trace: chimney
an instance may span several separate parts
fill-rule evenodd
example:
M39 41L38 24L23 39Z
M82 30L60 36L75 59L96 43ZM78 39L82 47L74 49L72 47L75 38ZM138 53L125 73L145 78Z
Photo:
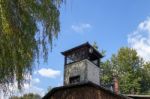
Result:
M113 85L114 88L113 89L114 93L119 94L119 84L118 80L116 76L113 77L114 83L114 87Z

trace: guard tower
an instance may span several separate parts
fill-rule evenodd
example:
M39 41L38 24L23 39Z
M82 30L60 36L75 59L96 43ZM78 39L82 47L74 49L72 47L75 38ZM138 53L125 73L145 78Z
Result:
M89 81L99 85L100 83L100 76L99 78L100 72L100 59L103 57L101 53L100 53L87 42L88 43L85 43L81 45L68 50L61 53L65 56L64 67L64 85L66 85L78 83Z

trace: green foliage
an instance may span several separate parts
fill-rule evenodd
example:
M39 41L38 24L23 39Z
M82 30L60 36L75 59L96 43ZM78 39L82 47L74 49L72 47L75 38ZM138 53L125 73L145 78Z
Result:
M94 48L98 50L98 47L96 42L94 42L93 45Z
M40 95L31 93L27 94L26 94L20 97L16 96L13 96L9 99L42 99Z
M139 72L139 73L142 79L141 80L141 88L142 86L141 92L144 92L141 94L149 94L150 96L150 63L148 62L147 62L143 65L143 69L142 67L140 71Z
M60 30L59 15L59 10L60 4L64 1L62 0L0 0L0 73L0 86L4 91L8 90L8 85L13 84L14 84L15 80L14 79L18 80L17 81L18 87L20 90L22 86L24 81L25 81L24 76L26 74L31 74L32 70L33 69L32 64L35 59L35 58L39 59L39 49L42 49L44 59L46 60L47 59L48 49L48 45L52 46L52 44L53 38L57 38L58 34ZM42 32L38 32L40 28L44 28ZM42 26L37 26L40 24Z
M92 46L97 50L99 50L99 48L96 42L94 42ZM102 56L105 56L106 52L107 51L103 50L101 52Z
M104 62L101 65L102 70L101 83L105 85L112 83L113 79L113 76L117 76L119 81L120 92L124 94L142 94L149 91L150 89L150 63L148 62L144 62L144 60L138 56L136 50L129 48L125 47L121 47L123 48L120 48L117 54L112 55L111 59Z
M112 80L112 68L109 60L106 61L101 63L101 72L102 72L100 76L100 81L102 85L107 85L111 84Z

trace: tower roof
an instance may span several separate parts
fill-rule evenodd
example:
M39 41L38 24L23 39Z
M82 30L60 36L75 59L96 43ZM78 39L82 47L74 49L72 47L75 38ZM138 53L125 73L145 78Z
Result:
M103 57L101 53L98 51L91 45L87 42L85 43L84 43L80 45L70 49L63 52L60 52L65 56L66 56L73 53L77 51L77 50L80 51L80 49L86 49L84 50L89 49L91 48L93 50L92 55L98 56L96 57L98 58L102 58Z

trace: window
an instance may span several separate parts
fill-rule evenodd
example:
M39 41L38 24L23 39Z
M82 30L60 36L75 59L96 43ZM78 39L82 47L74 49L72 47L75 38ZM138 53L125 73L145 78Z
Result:
M70 84L76 83L80 82L80 76L73 76L75 77L70 77L69 80Z

